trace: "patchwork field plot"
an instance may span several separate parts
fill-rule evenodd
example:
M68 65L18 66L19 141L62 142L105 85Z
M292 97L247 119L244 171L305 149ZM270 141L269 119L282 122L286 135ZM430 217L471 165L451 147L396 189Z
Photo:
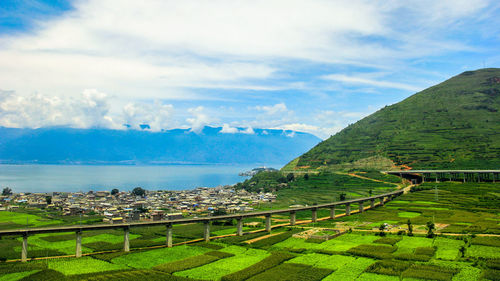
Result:
M375 280L434 280L451 281L474 280L499 280L500 272L500 212L497 193L500 194L500 184L429 183L421 186L424 190L403 195L385 206L340 219L272 229L272 236L264 237L269 233L263 232L223 238L216 240L166 248L133 250L129 253L117 252L73 258L38 260L25 263L0 263L0 280L135 280L215 280L232 281L255 280ZM36 235L29 238L29 255L73 254L75 247L74 232L50 235ZM83 236L84 254L105 247L121 249L123 241L123 231L110 232L89 232ZM165 241L164 227L131 228L131 245L163 245ZM174 241L182 242L201 237L203 230L202 223L174 226ZM328 232L330 228L344 229L346 233L327 241L293 237L293 234L312 229L318 233ZM21 239L16 237L0 239L0 257L12 256L19 258ZM235 233L235 226L229 223L211 226L212 235ZM438 228L437 235L427 237L426 222L434 222ZM378 227L386 222L390 228L382 234ZM408 235L408 221L413 225L413 236ZM248 245L245 241L265 237ZM311 212L304 212L299 215L306 219ZM319 212L320 216L329 214L327 210Z

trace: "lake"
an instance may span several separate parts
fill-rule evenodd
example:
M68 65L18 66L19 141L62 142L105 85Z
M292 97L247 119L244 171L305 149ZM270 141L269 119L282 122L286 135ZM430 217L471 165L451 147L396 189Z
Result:
M214 187L220 185L229 185L244 181L247 177L238 176L238 173L263 165L260 164L247 164L243 165L172 165L150 166L96 165L0 165L0 188L9 187L15 192L44 192L63 191L67 192L109 190L116 188L120 190L131 190L135 187L140 187L151 190L179 190L192 189L198 187ZM279 168L284 164L266 165L270 167Z

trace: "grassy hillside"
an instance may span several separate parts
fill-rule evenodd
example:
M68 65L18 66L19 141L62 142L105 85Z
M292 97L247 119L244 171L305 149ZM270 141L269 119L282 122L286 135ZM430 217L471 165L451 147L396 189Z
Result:
M396 104L388 106L348 127L321 143L289 164L283 169L307 169L325 167L336 169L368 168L383 169L406 165L413 168L500 168L500 68L491 68L474 71L467 71L444 82L420 92Z

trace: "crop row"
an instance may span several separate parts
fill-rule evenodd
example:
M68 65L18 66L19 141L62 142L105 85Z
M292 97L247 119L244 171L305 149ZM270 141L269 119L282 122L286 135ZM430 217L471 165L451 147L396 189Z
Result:
M267 270L280 264L287 260L291 259L296 256L285 252L272 252L270 256L253 265L239 271L226 275L221 278L222 281L242 281Z

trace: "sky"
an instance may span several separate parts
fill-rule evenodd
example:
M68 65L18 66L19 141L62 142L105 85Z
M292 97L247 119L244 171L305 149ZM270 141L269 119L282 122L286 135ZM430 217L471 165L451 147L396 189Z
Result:
M500 2L495 0L385 1L256 0L248 1L222 0L146 1L126 0L1 0L0 5L0 126L22 128L61 126L80 128L100 128L125 129L124 123L137 130L141 124L149 124L152 131L180 128L190 128L197 133L206 125L223 127L220 133L252 133L254 128L284 129L308 132L325 139L347 126L387 105L393 104L464 71L488 67L500 67Z

